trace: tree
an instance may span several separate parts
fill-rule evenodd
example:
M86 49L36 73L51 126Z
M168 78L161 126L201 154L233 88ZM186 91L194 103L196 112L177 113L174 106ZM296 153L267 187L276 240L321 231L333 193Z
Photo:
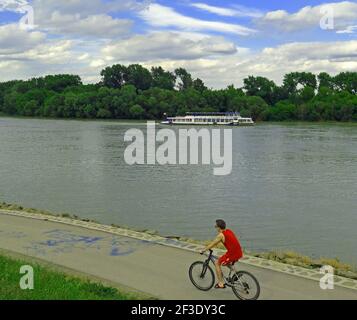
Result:
M245 79L243 88L237 89L232 85L224 89L208 89L200 78L194 79L186 69L180 68L173 73L166 71L161 67L153 67L150 71L138 64L126 66L118 64L101 70L102 82L96 84L84 85L78 75L53 75L25 80L17 80L0 83L0 114L31 116L75 118L161 119L165 113L171 115L183 115L187 112L218 112L239 111L244 116L252 117L256 120L279 121L284 120L297 120L318 121L323 120L346 121L357 121L357 72L343 72L335 76L322 72L317 76L308 72L295 72L285 75L282 87L267 78L251 76Z
M173 73L165 71L162 67L154 67L151 69L152 83L152 87L156 87L158 88L170 90L174 90L176 81L176 77Z
M108 119L112 118L112 114L109 110L102 108L98 110L96 117L100 119Z
M334 78L329 75L328 73L324 72L323 72L318 75L319 89L319 93L323 88L327 88L333 90L334 88Z
M122 65L118 64L110 67L108 67L101 71L102 81L105 87L106 86L110 88L120 88L125 85L128 80L128 68Z
M24 107L23 115L28 116L33 116L37 115L38 108L38 104L36 100L31 100L27 102L26 103Z
M37 79L33 79L32 82L34 83L37 88L44 88L48 90L52 90L57 92L61 92L68 87L77 86L81 86L82 82L80 77L76 75L70 75L65 74L61 75L49 75L43 78Z
M270 108L266 109L263 115L263 119L270 121L282 121L293 120L297 120L297 111L295 105L287 101L283 101L279 102L274 106Z
M131 116L135 119L141 119L143 118L145 114L145 110L139 105L135 105L130 108L130 112Z
M308 86L315 90L317 89L317 80L315 75L309 72L294 72L292 73L286 74L283 81L283 86L289 96L289 98L295 99L298 94L298 92Z
M203 91L207 90L207 88L204 83L201 79L197 78L197 79L193 81L193 88L198 91L202 93Z
M342 91L346 91L352 94L357 94L357 72L343 72L334 77L334 83L336 87L337 90Z
M251 76L245 79L244 80L244 91L245 89L247 95L250 96L258 96L265 100L265 102L271 105L275 103L274 94L277 88L276 84L272 81L266 78L262 77L257 77Z
M179 68L175 70L175 74L177 78L179 81L177 85L178 89L181 91L186 90L192 87L193 85L193 80L191 74L187 72L187 70L183 68Z
M150 88L152 84L152 77L150 72L145 68L140 65L136 64L132 64L134 65L130 65L127 69L127 76L126 74L127 79L126 84L130 84L134 86L139 90L146 90Z

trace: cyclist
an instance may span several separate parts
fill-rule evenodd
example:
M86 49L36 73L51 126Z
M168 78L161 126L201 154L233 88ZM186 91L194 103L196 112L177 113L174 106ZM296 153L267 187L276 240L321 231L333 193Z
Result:
M227 250L227 253L221 257L215 262L216 272L218 278L218 282L215 287L217 289L226 289L221 266L228 266L240 260L243 256L242 249L238 239L234 233L234 232L226 228L226 222L223 220L217 220L215 227L218 233L216 239L204 249L201 253L202 254L211 249L217 246L221 243L224 245Z

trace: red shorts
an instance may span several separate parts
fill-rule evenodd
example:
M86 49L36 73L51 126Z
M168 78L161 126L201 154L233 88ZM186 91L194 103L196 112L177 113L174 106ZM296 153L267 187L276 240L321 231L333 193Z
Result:
M242 258L235 256L235 257L227 253L226 254L221 257L220 257L218 261L220 265L225 266L229 265L230 264L234 263L240 260Z

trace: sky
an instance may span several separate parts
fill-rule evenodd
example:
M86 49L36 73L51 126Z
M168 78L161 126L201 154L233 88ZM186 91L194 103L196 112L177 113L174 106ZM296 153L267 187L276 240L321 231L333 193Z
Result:
M345 71L357 71L357 1L328 2L321 0L268 1L262 0L220 0L79 0L0 0L0 81L31 78L50 74L67 73L80 75L84 83L97 83L100 79L100 71L107 66L119 63L124 64L140 63L146 67L159 66L171 71L184 66L195 78L200 77L210 88L224 88L232 84L238 87L242 86L244 78L251 75L267 77L281 84L284 74L295 71L324 72L335 74Z

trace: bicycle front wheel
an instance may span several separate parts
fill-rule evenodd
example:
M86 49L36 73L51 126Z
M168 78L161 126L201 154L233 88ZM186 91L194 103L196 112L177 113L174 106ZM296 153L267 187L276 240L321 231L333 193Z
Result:
M244 300L256 300L259 298L260 294L260 285L258 281L253 275L248 272L244 271L239 271L234 275L233 280L233 284L232 289L234 293L239 299Z
M196 288L203 291L207 291L211 290L214 285L215 280L215 276L213 271L211 267L205 263L200 261L199 261L192 264L189 270L189 276L191 281Z

